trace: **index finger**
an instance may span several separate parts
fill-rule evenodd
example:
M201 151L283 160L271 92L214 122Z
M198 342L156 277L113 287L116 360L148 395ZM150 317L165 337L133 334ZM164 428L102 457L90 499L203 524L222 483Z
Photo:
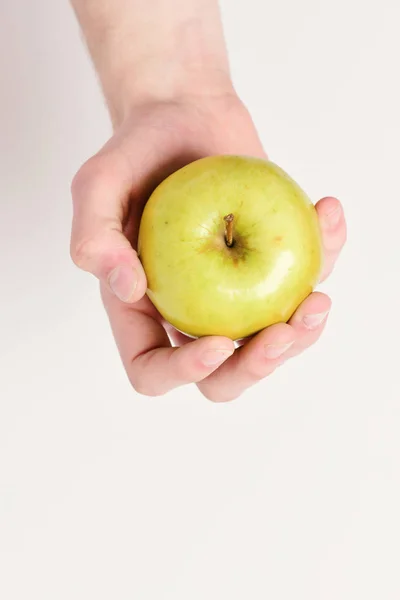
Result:
M87 161L75 177L72 185L73 215L71 238L71 256L77 266L99 278L121 300L129 303L137 301L146 292L146 277L136 252L123 231L123 222L130 209L129 201L132 184L132 177L123 161L111 153L102 153Z

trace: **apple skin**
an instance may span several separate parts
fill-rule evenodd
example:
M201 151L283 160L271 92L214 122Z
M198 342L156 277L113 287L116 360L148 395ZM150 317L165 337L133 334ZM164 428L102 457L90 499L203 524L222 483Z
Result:
M223 155L200 159L173 173L155 189L144 208L139 231L138 250L148 281L148 296L164 319L180 331L194 337L213 335L225 336L234 340L243 339L277 322L287 322L301 302L311 293L318 281L322 265L322 249L319 225L314 205L298 185L278 166L267 160L241 156ZM233 213L233 246L228 248L225 238L226 233L224 217Z

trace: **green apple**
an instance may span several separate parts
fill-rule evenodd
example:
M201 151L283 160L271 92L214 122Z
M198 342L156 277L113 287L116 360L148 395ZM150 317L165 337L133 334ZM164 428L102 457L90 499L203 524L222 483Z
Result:
M270 161L248 157L226 155L200 159L173 173L156 188L146 204L140 224L138 250L148 281L147 295L163 317L177 329L191 336L222 335L235 340L247 337L270 325L288 320L302 301L311 293L319 278L322 261L322 249L318 218L313 204L299 186L280 168Z

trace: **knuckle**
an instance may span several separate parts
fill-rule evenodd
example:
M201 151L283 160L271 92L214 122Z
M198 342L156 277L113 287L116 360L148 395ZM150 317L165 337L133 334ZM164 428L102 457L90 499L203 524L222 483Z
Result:
M72 260L77 267L85 270L88 266L93 258L96 254L98 249L98 245L97 241L93 238L84 238L80 239L71 241L70 254Z
M159 390L150 382L145 381L141 381L136 379L132 380L131 378L131 384L134 390L140 395L150 397L157 397L163 395L163 392Z
M103 175L104 171L102 162L99 156L95 155L86 161L81 167L75 175L71 183L71 194L74 202L78 201L82 198L96 193L96 191L102 184Z
M82 165L73 178L71 185L71 192L74 199L79 196L82 189L86 187L87 183L92 179L94 171L92 165L93 157L86 162Z
M252 385L255 384L269 376L275 371L278 366L284 363L287 358L286 353L285 355L274 359L267 359L259 364L254 366L248 367L248 378Z
M240 392L235 393L231 394L225 394L217 390L208 389L202 386L200 390L203 396L208 400L213 403L225 403L230 402L236 400L240 396Z
M133 388L138 394L149 397L155 397L163 395L164 391L160 389L160 387L154 379L154 377L149 377L139 369L133 369L131 373L129 373L129 379L131 384Z

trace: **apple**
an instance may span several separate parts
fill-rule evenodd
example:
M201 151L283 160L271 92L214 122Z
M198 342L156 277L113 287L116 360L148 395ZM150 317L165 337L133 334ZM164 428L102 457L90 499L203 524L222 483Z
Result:
M182 332L194 337L221 335L236 340L247 337L275 323L288 321L301 302L311 293L319 278L322 264L322 246L318 220L314 205L298 185L278 165L266 160L242 156L223 155L199 159L173 173L155 189L144 208L139 231L138 250L148 281L147 295L165 320Z

